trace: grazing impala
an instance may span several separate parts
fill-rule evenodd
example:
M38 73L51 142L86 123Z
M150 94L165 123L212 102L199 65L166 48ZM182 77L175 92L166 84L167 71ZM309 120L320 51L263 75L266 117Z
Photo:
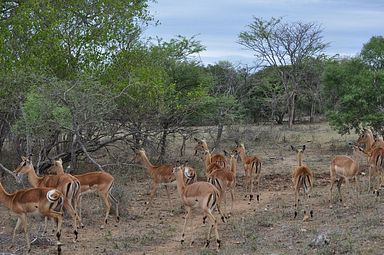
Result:
M105 225L107 223L112 201L116 206L116 210L115 208L117 222L119 222L119 202L114 198L112 194L112 190L114 182L113 176L106 172L99 171L97 172L90 172L73 176L80 182L80 197L78 200L79 216L81 220L81 199L82 195L91 192L97 192L101 198L105 206L106 211L104 221ZM54 174L61 175L65 174L62 159L52 161L51 167L46 171L50 174ZM104 223L99 227L104 229Z
M80 184L77 180L74 181L73 177L65 174L60 176L52 175L45 176L41 177L37 176L37 175L30 159L26 157L22 157L22 161L16 169L15 172L17 175L22 174L28 174L28 179L31 185L36 188L41 187L54 188L62 192L65 198L64 201L64 209L66 209L72 217L75 237L75 241L77 241L78 234L77 227L77 219L81 225L81 221L78 216L71 203L74 198L78 196L80 189ZM73 204L78 203L75 200Z
M230 216L233 210L234 198L234 191L236 184L237 161L237 153L232 153L230 156L225 150L225 155L229 155L230 169L229 171L218 168L209 174L208 178L208 182L212 183L220 192L222 197L224 198L225 208L225 212L227 212L227 204L226 193L230 191L231 197L231 210L228 214L228 216Z
M249 194L249 203L248 201L249 205L253 199L253 189L254 181L256 182L257 188L257 200L259 203L260 186L261 168L262 164L260 159L256 156L250 156L246 155L244 144L240 144L237 140L236 142L235 140L236 146L233 150L234 152L238 153L243 164L244 172L245 172L246 190Z
M376 182L377 184L374 189L374 194L379 195L379 189L381 185L381 176L384 169L384 147L382 141L380 137L376 143L372 132L370 129L364 129L358 139L356 143L359 144L364 144L365 148L364 152L367 156L369 167L369 179L368 190L371 191L371 179L373 175L379 175Z
M216 207L221 215L221 219L225 222L225 218L220 211L220 207L221 199L219 190L213 185L207 182L196 182L189 185L185 185L183 172L184 170L184 166L173 167L173 172L175 176L179 195L187 211L185 218L183 230L182 232L181 243L182 245L184 243L185 231L187 224L187 222L191 214L192 208L196 207L200 207L203 212L204 218L208 217L211 222L209 229L205 247L208 247L210 242L210 237L212 228L214 228L215 233L216 237L217 249L219 249L221 244L218 231L217 225L217 221L215 217L212 213ZM192 237L191 246L194 241L192 233Z
M302 164L303 153L306 147L304 144L301 149L297 149L291 145L291 149L296 152L298 161L298 167L295 168L292 173L292 179L294 188L295 196L295 209L294 218L296 218L298 211L299 202L300 202L299 198L299 194L301 187L303 190L303 200L304 216L303 221L308 221L309 217L306 212L305 207L305 199L306 197L310 198L310 193L312 189L313 185L313 174L311 170L306 166ZM310 210L310 216L313 217L313 212L314 211Z
M152 205L153 198L160 184L164 184L169 201L170 197L167 184L175 183L175 177L173 173L172 174L173 169L172 165L165 164L157 166L153 165L149 160L143 148L137 149L132 148L134 151L136 156L135 157L136 161L140 161L142 165L147 168L149 174L152 180L152 189L151 189L149 205ZM184 181L187 183L194 182L191 180L196 180L196 174L194 170L189 166L188 171L184 171Z
M63 220L63 214L62 209L64 202L64 197L62 193L55 189L43 188L32 188L19 190L13 193L7 193L0 182L0 202L2 203L19 217L13 232L12 244L18 229L22 224L27 244L27 252L29 253L31 249L28 227L27 216L31 214L39 214L42 216L53 218L57 223L56 235L58 242L58 254L61 254L61 245L60 241L62 220Z

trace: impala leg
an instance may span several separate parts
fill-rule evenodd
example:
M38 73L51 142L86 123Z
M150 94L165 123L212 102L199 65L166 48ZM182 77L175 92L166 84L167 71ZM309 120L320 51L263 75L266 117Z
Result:
M259 204L260 196L260 175L258 174L256 178L257 186L257 195L256 199L257 197L257 201Z
M233 211L234 197L234 192L233 188L230 189L231 199L231 208L230 215L231 215Z
M334 185L334 184L336 180L333 178L331 178L331 184L329 196L329 207L332 208L332 192Z
M207 213L209 219L211 220L212 224L211 224L208 232L207 241L205 247L208 247L210 242L210 237L212 228L214 228L216 238L217 248L218 251L221 247L221 240L220 240L217 226L217 222L215 218L211 212L209 210Z
M248 204L250 204L253 199L253 183L254 185L253 181L254 182L252 174L252 170L251 172L250 175L249 179L250 177L249 183L250 181L250 198Z
M187 212L185 217L183 229L182 234L181 241L180 239L181 244L184 244L185 236L185 231L187 223L188 218L190 217L191 209L190 207L186 207ZM193 241L193 239L191 242L192 245Z
M157 189L158 189L158 185L160 184L156 183L153 183L152 190L150 196L149 206L152 206L153 198L156 193Z
M105 207L105 214L104 223L107 224L109 214L111 206L111 204L108 198L108 194L99 192L100 195L104 203ZM104 227L103 223L100 228L103 229Z
M341 178L337 180L337 185L339 197L340 202L342 202L343 201L341 191L342 179Z
M27 244L27 253L29 253L31 249L30 239L29 238L28 227L26 213L25 215L24 213L20 215L20 217L23 227L24 231Z
M116 208L115 210L117 223L118 222L120 221L119 212L119 203L117 199L113 197L113 196L110 191L108 194L109 199L115 203Z
M76 242L78 238L77 223L76 221L79 220L79 222L81 222L76 212L73 208L69 202L67 198L64 198L64 209L66 209L70 215L73 220L73 224L74 232L75 237L74 242Z
M19 228L22 222L22 221L20 217L18 217L15 227L13 231L13 234L11 248L13 245L16 234L16 232Z

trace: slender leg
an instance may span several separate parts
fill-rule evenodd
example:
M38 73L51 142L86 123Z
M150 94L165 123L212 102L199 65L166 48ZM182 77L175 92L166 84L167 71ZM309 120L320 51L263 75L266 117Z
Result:
M20 216L24 231L26 239L27 245L27 253L29 253L31 249L30 241L29 236L28 229L28 225L27 221L26 214L21 214Z
M221 240L220 240L217 226L217 222L215 218L211 212L209 210L207 213L208 217L211 221L212 223L208 232L207 243L206 241L206 246L207 248L210 242L210 236L212 227L214 228L215 232L217 246L217 250L219 250L221 246Z
M101 197L104 203L105 207L105 212L106 210L105 214L104 223L107 224L109 214L111 206L111 204L108 198L108 194L99 192L99 194ZM102 230L104 227L103 223L101 226Z
M187 223L187 221L189 217L191 212L191 208L190 207L186 207L187 212L186 214L183 228L181 240L181 244L183 244L185 239L185 231ZM191 243L193 242L192 240Z
M12 241L12 245L13 245L16 234L16 232L19 228L21 224L22 221L20 217L17 219L17 220L13 233Z
M157 183L153 183L152 186L153 184L152 188L152 192L151 190L149 205L152 206L153 198L156 193L157 189L158 189L158 185L160 184Z
M332 199L332 192L335 181L335 179L333 178L331 178L331 184L329 198L329 207L332 208L332 201L331 203Z
M111 193L110 191L108 194L109 199L115 203L116 208L115 210L117 223L118 222L120 221L119 212L119 203L116 198L115 199Z

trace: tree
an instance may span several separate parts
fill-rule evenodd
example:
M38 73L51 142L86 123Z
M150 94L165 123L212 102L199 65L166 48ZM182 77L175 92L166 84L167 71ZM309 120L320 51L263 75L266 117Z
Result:
M380 131L384 125L384 72L373 72L370 67L357 58L338 61L334 60L326 64L324 75L324 96L327 100L326 106L327 112L327 118L332 126L336 128L341 134L349 133L352 129L358 131L363 127L370 126Z
M322 38L322 30L320 26L313 23L304 23L300 22L286 23L281 19L272 18L268 21L261 18L254 17L254 21L248 26L248 31L240 32L238 43L253 51L256 57L265 65L275 68L284 87L284 92L286 96L286 100L288 113L288 126L292 127L294 120L294 116L296 105L296 98L302 96L300 91L301 75L305 58L315 57L321 54L327 45ZM286 68L277 68L282 66Z
M368 43L364 44L363 48L361 51L360 55L364 63L365 63L375 70L383 70L384 68L384 37L382 36L373 36L369 41Z

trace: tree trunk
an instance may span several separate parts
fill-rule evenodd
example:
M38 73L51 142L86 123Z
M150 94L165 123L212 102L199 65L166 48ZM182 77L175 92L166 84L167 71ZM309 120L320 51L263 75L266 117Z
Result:
M288 112L288 128L292 128L293 124L294 124L295 108L295 94L292 93L292 94L289 99Z
M223 130L223 124L221 123L219 123L217 129L217 133L213 148L212 149L212 150L218 147L219 147L219 144L220 146Z
M168 134L168 124L166 124L163 126L163 130L162 135L160 141L160 154L158 160L159 163L163 163L164 161L166 150L166 141Z

